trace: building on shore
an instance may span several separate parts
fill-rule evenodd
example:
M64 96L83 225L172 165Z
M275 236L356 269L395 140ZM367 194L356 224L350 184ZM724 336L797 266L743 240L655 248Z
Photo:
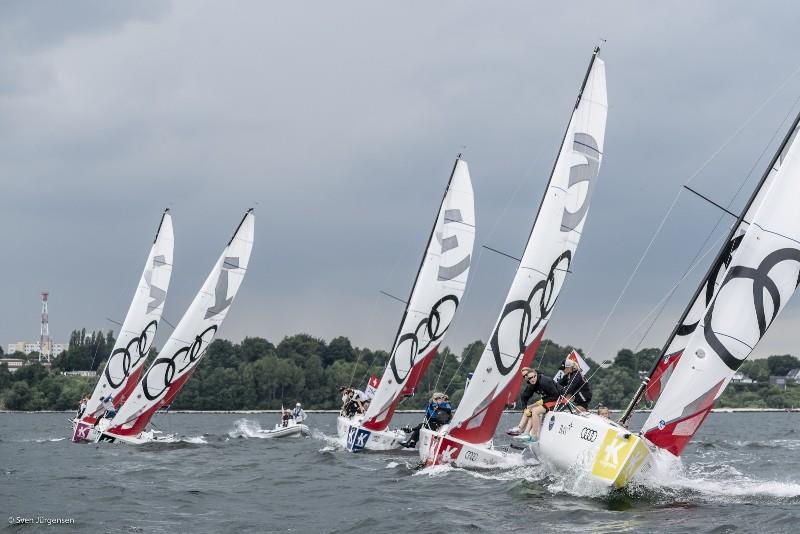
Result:
M66 371L61 373L62 375L67 376L76 376L93 377L97 377L97 372L89 370L80 370L76 371Z
M27 364L27 361L23 359L13 358L0 358L0 365L6 364L9 370L12 374L22 367Z
M733 376L730 383L737 384L753 384L757 382L748 376L738 370Z
M17 342L8 344L6 353L9 355L19 352L28 355L35 352L41 354L41 345L40 341L32 342L19 341ZM51 343L50 347L52 356L54 357L58 355L62 352L68 350L68 344L64 343Z
M769 380L770 385L775 385L783 389L784 389L789 385L800 385L800 368L790 370L785 376L770 375Z

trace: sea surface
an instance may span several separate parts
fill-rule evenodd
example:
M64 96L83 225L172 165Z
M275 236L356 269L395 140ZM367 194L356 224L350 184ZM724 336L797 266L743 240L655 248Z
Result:
M180 442L136 447L119 444L72 444L67 414L4 414L0 414L0 511L4 532L179 533L280 532L380 533L535 532L800 532L800 413L712 413L680 463L663 470L653 479L607 495L561 473L548 473L541 466L523 465L473 472L445 466L419 469L416 453L405 452L352 454L344 451L336 438L336 417L332 414L311 414L308 423L314 434L307 438L261 439L256 430L273 427L277 414L160 414L154 422L164 431L178 433ZM19 518L73 520L71 524L7 524ZM397 424L416 423L421 414L398 414ZM505 415L500 429L511 427L519 416Z

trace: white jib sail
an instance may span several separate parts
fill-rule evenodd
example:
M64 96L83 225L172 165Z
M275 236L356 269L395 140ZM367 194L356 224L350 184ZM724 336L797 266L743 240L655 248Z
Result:
M82 419L92 422L103 413L102 399L112 395L115 406L120 406L140 378L144 363L154 340L157 328L161 318L172 272L174 240L171 216L167 208L163 214L153 243L132 301L109 358L84 412Z
M655 401L668 382L677 359L681 357L686 346L699 324L706 309L714 298L732 258L757 211L760 207L790 147L797 132L795 128L789 141L753 198L741 221L732 233L725 250L711 270L707 278L700 288L686 315L674 333L663 353L662 359L652 375L646 391L646 398L651 401Z
M214 266L205 282L164 346L128 399L122 406L111 422L109 432L120 435L137 435L141 432L158 409L172 401L201 359L227 314L246 273L253 244L254 232L254 215L250 209L245 215L233 236Z
M723 276L712 302L705 310L698 326L688 342L670 378L643 427L647 437L657 445L678 454L695 432L740 365L749 355L796 289L800 270L800 221L792 207L794 200L800 197L800 148L793 142L788 145L783 159L771 183L762 187L763 197Z
M388 424L403 392L416 386L424 370L433 358L453 320L457 308L463 296L469 273L473 250L475 230L474 196L467 163L459 158L456 162L442 203L416 280L392 350L391 356L377 390L364 417L366 427L378 430L385 428Z
M576 106L573 112L546 191L518 269L494 329L450 425L449 434L473 443L484 443L491 440L505 405L516 398L520 384L518 370L524 365L529 365L562 287L582 232L602 158L607 112L607 94L604 62L597 56L596 49Z

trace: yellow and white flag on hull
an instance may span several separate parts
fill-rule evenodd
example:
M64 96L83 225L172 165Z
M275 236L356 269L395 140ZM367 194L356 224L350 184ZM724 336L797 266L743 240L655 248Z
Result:
M635 434L628 433L622 430L609 428L606 433L592 465L592 475L612 483L616 487L623 487L637 471L648 455L649 451L642 438Z

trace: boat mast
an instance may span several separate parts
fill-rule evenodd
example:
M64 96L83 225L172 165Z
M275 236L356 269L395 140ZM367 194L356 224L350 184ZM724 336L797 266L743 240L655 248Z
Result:
M625 427L634 409L640 400L659 364L664 357L671 344L700 294L708 283L712 275L719 271L726 258L729 244L739 228L761 189L792 138L793 134L800 124L800 113L799 111L790 128L754 190L730 231L728 236L701 282L698 286L671 334L664 345L660 354L647 377L643 380L618 422Z

